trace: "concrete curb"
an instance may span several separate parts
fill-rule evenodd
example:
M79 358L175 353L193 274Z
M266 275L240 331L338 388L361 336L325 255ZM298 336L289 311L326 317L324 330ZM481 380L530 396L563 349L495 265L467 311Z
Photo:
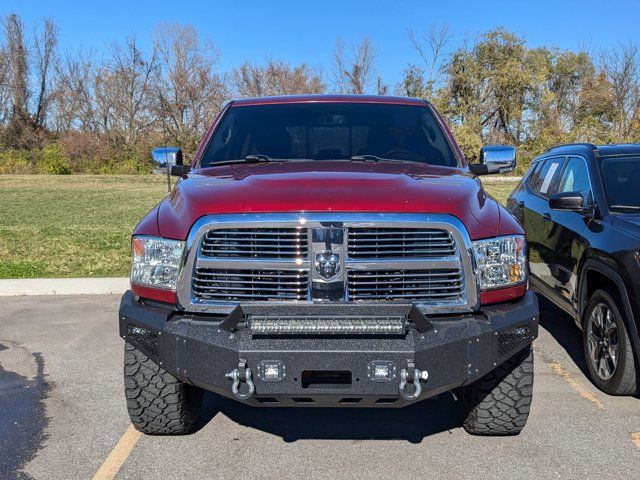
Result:
M109 294L123 294L130 286L129 278L75 278L47 279L37 278L35 279L0 279L0 297L5 296L42 295L86 295Z
M493 177L489 175L480 177L482 182L486 184L498 183L519 182L522 178L522 176L495 176Z

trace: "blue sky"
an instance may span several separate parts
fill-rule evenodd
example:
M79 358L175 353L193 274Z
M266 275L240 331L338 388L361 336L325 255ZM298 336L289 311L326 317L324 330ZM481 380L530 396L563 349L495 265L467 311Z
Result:
M106 0L99 2L72 0L3 0L0 4L0 15L17 12L29 28L45 17L53 18L60 27L62 49L92 48L101 53L110 43L120 41L128 35L135 35L143 45L149 46L152 34L157 24L168 21L192 24L218 48L222 68L231 68L247 60L263 61L267 58L279 58L295 63L303 61L328 68L336 38L341 37L350 43L369 35L377 49L377 67L386 83L395 86L408 62L420 62L407 39L407 28L420 31L430 24L447 24L454 34L453 46L458 45L465 36L499 26L503 26L523 36L529 46L554 45L564 49L577 49L583 44L595 49L630 40L640 41L640 0L562 1L434 1L300 1L254 0L217 2L212 0L153 1L143 0Z

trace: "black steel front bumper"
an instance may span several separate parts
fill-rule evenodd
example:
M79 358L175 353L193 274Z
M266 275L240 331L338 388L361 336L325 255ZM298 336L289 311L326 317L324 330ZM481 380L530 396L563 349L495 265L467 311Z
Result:
M224 318L184 313L142 303L129 291L122 298L119 314L121 336L167 370L182 380L232 398L232 381L226 375L244 364L252 370L255 393L242 402L257 406L364 406L399 407L410 402L401 396L399 388L402 369L411 372L411 366L428 373L427 381L421 381L421 392L417 401L473 382L532 342L538 333L538 305L535 295L530 290L520 302L485 307L479 314L462 314L429 318L430 328L421 332L410 321L405 335L397 336L314 336L298 337L284 336L256 337L242 321L233 332L219 328ZM310 372L348 372L348 382L304 382ZM371 377L371 362L387 362L394 367L395 373L389 381L374 381ZM284 372L280 380L261 380L260 371L266 360L279 362ZM375 305L348 305L350 315L371 315ZM312 306L320 314L331 314L332 304ZM278 313L285 315L287 306Z

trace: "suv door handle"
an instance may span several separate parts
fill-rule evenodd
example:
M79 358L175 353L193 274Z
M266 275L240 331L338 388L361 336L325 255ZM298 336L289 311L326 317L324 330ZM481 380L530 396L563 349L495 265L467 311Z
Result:
M542 216L543 220L547 222L551 222L552 220L551 215L548 213L543 213Z

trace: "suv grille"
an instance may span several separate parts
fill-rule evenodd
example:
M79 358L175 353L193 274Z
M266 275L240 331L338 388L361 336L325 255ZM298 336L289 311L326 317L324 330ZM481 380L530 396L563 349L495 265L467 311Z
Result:
M403 270L389 271L385 270L371 271L350 271L347 276L349 297L352 300L377 300L414 299L419 301L436 302L459 300L463 294L463 277L460 269L455 269L429 270Z
M201 251L204 256L217 257L274 258L299 258L308 256L307 229L291 228L272 228L270 229L239 229L209 230L203 238L202 242Z
M435 257L450 256L455 254L455 246L454 241L449 232L437 229L407 229L360 228L349 230L348 251L350 258L429 257Z
M308 273L303 271L253 270L220 270L196 268L193 278L193 292L196 298L202 299L247 301L248 300L303 300L307 298L308 278Z

